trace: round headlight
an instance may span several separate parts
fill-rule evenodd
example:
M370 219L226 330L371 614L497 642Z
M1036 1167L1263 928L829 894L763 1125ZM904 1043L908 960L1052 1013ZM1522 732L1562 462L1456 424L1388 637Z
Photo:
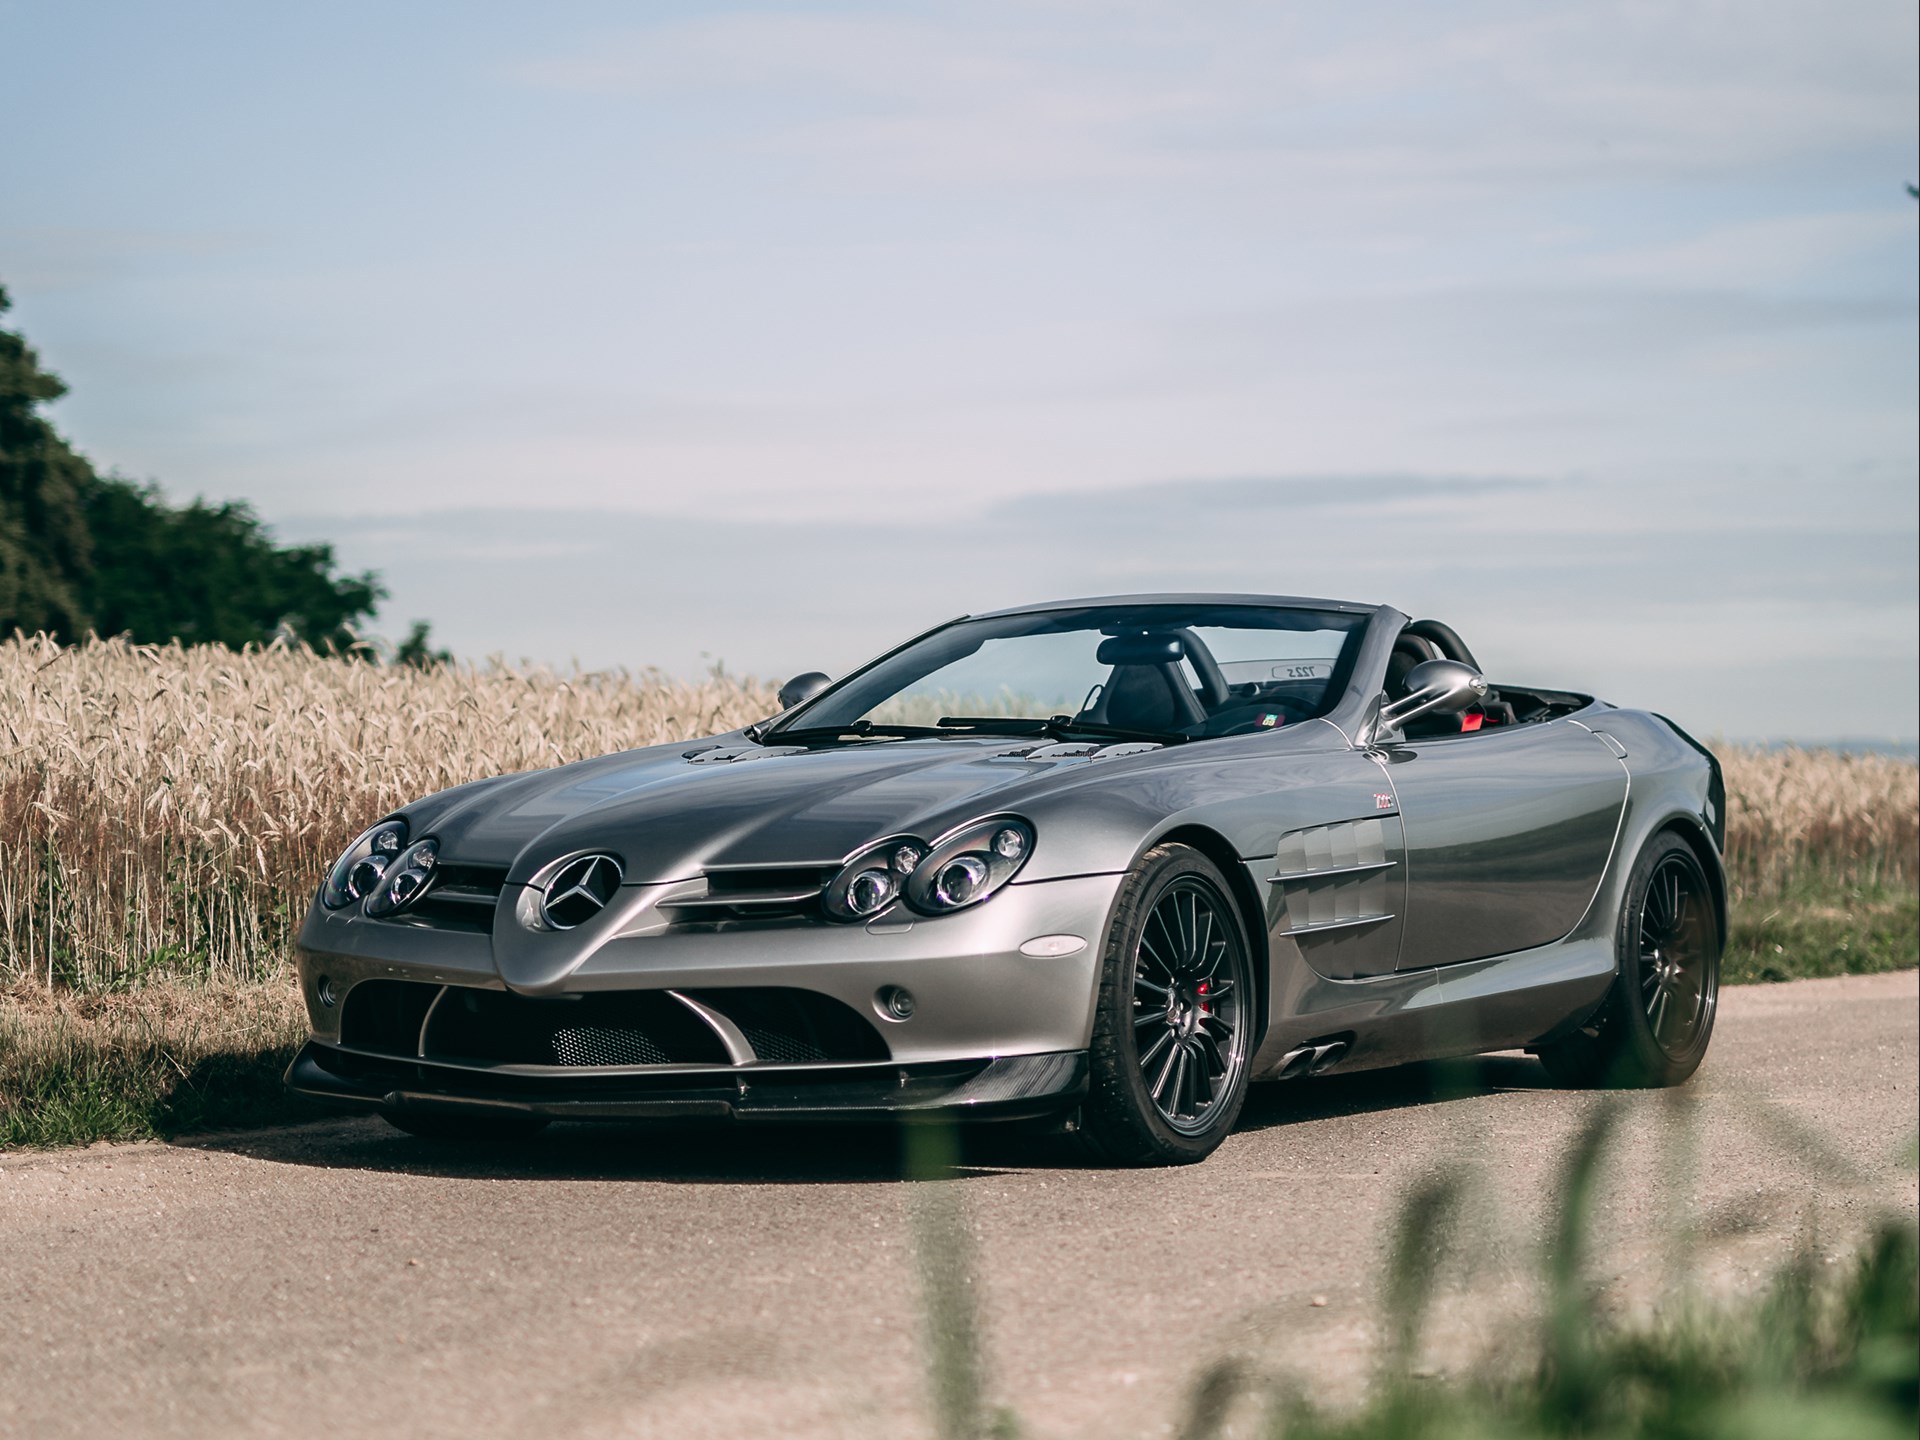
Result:
M928 852L924 843L910 837L896 837L876 842L847 861L822 893L822 907L829 916L842 921L871 919L895 904L907 879Z
M857 916L872 916L890 903L897 891L897 883L889 871L878 869L866 869L856 874L849 883L846 898L847 908Z
M408 828L405 820L388 820L366 831L352 843L331 869L322 889L322 900L327 909L338 909L366 898L377 886L398 853L406 847Z
M412 846L398 857L383 876L377 888L368 896L365 907L367 915L381 917L396 914L418 899L430 885L437 860L437 840L425 839Z
M973 855L961 855L941 867L934 881L932 895L937 904L943 908L957 909L976 898L989 881L989 869L987 863Z

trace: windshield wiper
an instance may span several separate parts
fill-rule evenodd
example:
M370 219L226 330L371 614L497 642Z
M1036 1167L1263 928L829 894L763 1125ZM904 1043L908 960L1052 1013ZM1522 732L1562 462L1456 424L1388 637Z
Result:
M1119 739L1160 743L1181 743L1191 738L1181 733L1128 728L1081 720L1063 714L1044 718L988 716L984 717L942 717L940 729L949 731L960 730L982 733L1045 735L1061 741L1073 735L1089 735Z
M952 733L940 727L928 726L877 724L866 720L857 720L848 724L792 728L772 732L761 737L762 744L838 742L877 739L933 738Z

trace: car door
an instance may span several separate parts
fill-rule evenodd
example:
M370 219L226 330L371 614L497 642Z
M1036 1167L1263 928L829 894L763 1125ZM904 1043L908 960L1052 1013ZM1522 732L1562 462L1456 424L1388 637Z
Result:
M1518 951L1554 942L1570 932L1590 904L1611 853L1627 794L1628 772L1602 740L1574 721L1511 725L1437 738L1393 741L1374 747L1398 805L1405 834L1406 903L1398 969L1422 969Z

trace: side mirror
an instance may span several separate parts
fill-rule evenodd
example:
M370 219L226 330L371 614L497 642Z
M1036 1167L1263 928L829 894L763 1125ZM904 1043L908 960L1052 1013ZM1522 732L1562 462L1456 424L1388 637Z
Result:
M815 697L829 686L831 680L825 673L814 671L796 675L782 686L777 695L777 701L782 712L790 710Z
M1407 696L1381 707L1376 730L1381 732L1399 729L1410 720L1429 714L1458 714L1485 698L1489 687L1483 676L1469 665L1449 659L1434 659L1417 664L1406 676Z

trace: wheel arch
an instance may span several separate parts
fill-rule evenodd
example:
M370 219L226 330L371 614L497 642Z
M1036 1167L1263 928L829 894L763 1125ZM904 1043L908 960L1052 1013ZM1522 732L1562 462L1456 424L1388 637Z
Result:
M1203 825L1186 824L1156 836L1147 849L1170 843L1184 844L1206 856L1225 876L1231 898L1239 912L1247 935L1250 965L1256 989L1254 1013L1258 1019L1252 1045L1255 1050L1266 1032L1272 983L1267 920L1259 892L1234 846L1220 832Z
M1713 894L1720 941L1723 951L1729 940L1729 899L1724 867L1717 849L1699 818L1688 813L1681 813L1668 818L1652 830L1649 839L1671 832L1679 837L1693 851L1707 878Z

